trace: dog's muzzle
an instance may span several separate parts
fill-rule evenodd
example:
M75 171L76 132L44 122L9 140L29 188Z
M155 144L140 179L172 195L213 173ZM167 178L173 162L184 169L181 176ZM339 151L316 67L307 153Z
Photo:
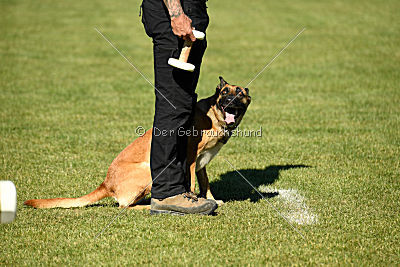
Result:
M240 115L244 112L245 108L242 107L243 104L241 103L239 99L238 99L233 96L228 96L222 101L220 102L224 102L219 104L221 108L224 113L224 119L227 125L229 126L233 126Z

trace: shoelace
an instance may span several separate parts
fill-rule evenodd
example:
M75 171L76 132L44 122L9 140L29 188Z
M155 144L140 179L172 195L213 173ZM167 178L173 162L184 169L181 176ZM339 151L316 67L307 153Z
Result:
M187 193L183 193L184 198L192 199L192 202L197 201L198 201L198 199L196 195L192 192L185 192Z

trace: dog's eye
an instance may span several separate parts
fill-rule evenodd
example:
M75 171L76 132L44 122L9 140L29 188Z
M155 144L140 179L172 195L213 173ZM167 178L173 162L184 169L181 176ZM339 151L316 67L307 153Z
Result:
M229 91L228 87L227 89L226 87L222 92L223 95L226 95Z
M236 90L236 94L239 98L243 97L243 93L240 87L237 87Z

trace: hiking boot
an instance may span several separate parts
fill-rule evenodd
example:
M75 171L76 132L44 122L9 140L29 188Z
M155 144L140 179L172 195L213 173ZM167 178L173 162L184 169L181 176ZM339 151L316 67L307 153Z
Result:
M172 214L176 215L195 214L209 215L218 207L217 203L213 200L202 198L197 198L192 192L187 192L163 199L151 199L151 207L150 214Z

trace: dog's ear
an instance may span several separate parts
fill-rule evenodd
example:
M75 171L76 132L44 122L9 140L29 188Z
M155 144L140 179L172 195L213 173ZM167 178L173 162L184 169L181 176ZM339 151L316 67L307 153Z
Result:
M229 84L222 78L224 77L220 76L219 75L220 83L217 87L216 90L216 94L219 94L220 90L227 84Z
M229 83L227 82L226 82L222 76L219 76L220 82L220 83L219 87L222 88L227 84Z
M244 88L244 89L246 92L248 104L252 103L251 102L251 96L249 94L249 89L248 88Z

